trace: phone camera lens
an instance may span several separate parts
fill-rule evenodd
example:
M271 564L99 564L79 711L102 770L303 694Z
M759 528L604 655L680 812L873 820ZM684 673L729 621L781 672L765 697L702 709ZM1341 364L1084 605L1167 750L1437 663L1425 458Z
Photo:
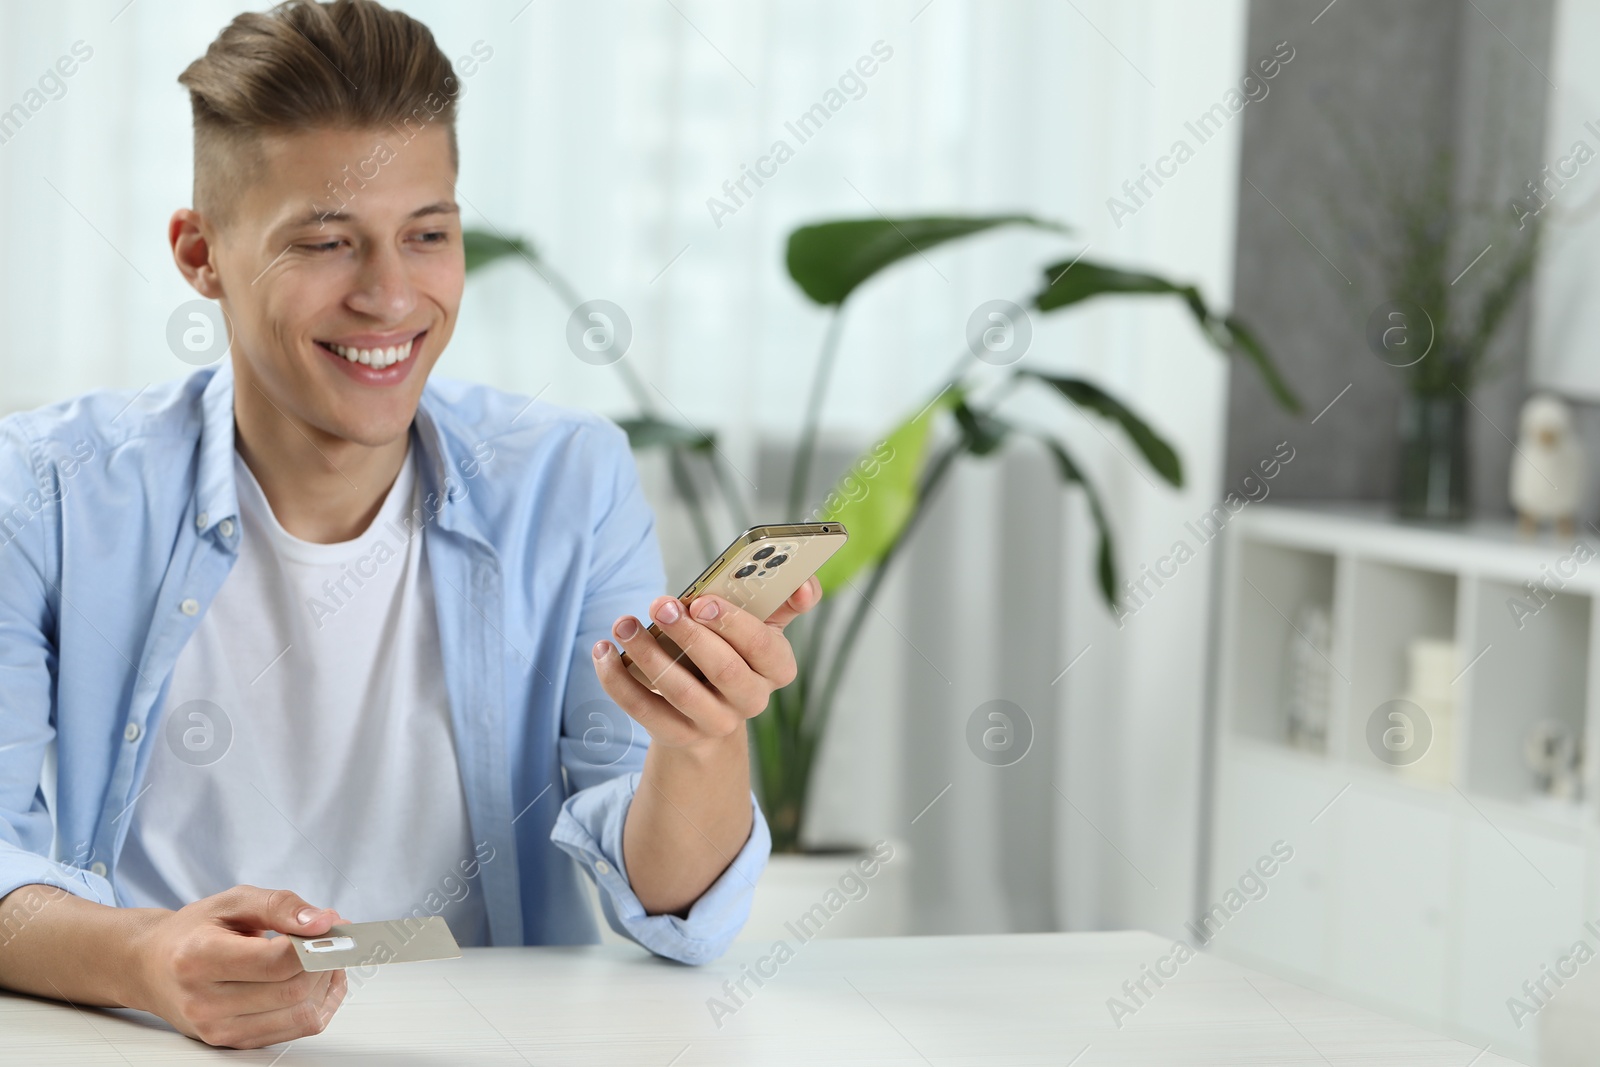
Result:
M769 568L775 568L787 560L787 555L780 554L771 558L766 565Z
M772 555L775 550L774 547L769 545L762 548L755 552L752 558L756 560L762 560Z
M735 577L740 579L748 577L756 571L757 567L753 564L748 564L738 569L735 573Z

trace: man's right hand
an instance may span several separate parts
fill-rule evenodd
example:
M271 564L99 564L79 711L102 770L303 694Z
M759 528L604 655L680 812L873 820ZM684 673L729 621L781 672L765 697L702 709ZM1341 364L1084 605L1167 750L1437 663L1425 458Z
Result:
M237 1048L255 1048L321 1033L342 1002L347 990L345 971L305 972L288 938L263 936L268 932L316 937L343 920L334 911L315 908L290 891L238 886L163 915L149 924L138 938L136 957L140 962L135 1006L157 1014L187 1035L211 1044Z
M239 886L177 910L108 907L44 885L26 885L0 899L0 987L83 1005L131 1007L160 1015L182 1033L214 1045L251 1049L322 1032L348 991L344 970L305 973L288 938L263 936L269 932L315 937L342 920L334 911L313 907L292 892Z

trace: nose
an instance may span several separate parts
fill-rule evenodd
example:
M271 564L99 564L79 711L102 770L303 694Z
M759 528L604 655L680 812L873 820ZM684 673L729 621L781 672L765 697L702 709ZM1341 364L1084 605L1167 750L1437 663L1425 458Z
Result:
M375 244L363 260L354 290L345 301L352 310L385 323L399 323L409 316L417 304L416 293L399 250L388 246Z

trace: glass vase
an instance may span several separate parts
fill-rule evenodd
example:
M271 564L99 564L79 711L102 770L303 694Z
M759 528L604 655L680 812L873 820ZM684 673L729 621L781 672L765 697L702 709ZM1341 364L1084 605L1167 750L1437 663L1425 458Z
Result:
M1400 460L1398 508L1401 518L1435 522L1462 522L1467 519L1470 505L1467 436L1467 398L1457 390L1447 394L1405 393L1400 408Z

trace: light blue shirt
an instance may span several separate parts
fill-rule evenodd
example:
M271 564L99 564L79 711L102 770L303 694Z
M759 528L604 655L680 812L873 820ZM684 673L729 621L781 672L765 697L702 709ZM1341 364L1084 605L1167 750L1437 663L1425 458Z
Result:
M578 866L598 882L603 910L612 928L661 956L695 964L720 956L743 926L771 845L759 808L748 843L684 917L646 915L627 879L621 834L650 739L602 692L589 650L624 613L642 617L665 583L653 522L623 432L599 416L535 402L475 384L433 379L426 385L413 427L420 463L423 539L433 584L446 686L472 835L486 861L477 874L492 945L583 944L598 938ZM232 374L227 364L135 393L101 392L0 420L0 896L29 883L52 885L101 904L120 905L115 870L153 746L164 742L160 714L177 657L228 574L238 549Z

